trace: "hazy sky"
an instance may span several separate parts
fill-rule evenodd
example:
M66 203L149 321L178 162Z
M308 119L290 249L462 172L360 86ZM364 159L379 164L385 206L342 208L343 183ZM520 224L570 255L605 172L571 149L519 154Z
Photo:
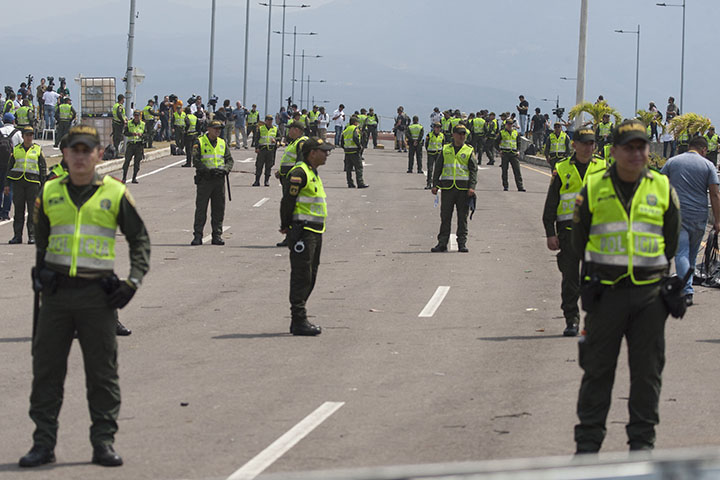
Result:
M326 82L310 84L310 98L332 110L341 102L350 110L373 106L382 117L391 117L399 104L426 124L432 107L478 110L514 111L518 94L523 93L532 105L548 112L558 94L566 110L575 103L575 81L560 80L561 76L576 78L580 0L305 0L311 8L287 8L285 31L317 32L318 36L298 36L298 53L323 56L306 60L305 77ZM673 94L679 103L682 8L655 6L656 0L589 0L586 100L593 101L600 93L627 117L634 110L636 35L613 33L615 29L634 30L641 24L639 107L644 109L652 99L664 113L667 97ZM17 88L24 75L68 77L73 97L77 97L73 80L78 74L123 77L126 66L129 0L33 0L31 21L4 22L5 58L0 81ZM148 76L138 88L137 104L143 105L153 94L177 93L183 101L193 93L207 97L211 0L137 0L134 64ZM712 117L720 107L714 78L718 71L713 33L720 18L717 0L687 0L684 109ZM217 0L214 91L222 99L242 100L246 1L240 0ZM264 110L268 9L253 1L250 8L250 29L247 104L256 103ZM271 34L269 109L273 112L280 108L280 35ZM290 96L292 59L286 57L284 97ZM272 8L272 30L281 30L282 8ZM285 53L292 53L292 35L285 42ZM296 77L300 77L300 62L297 58ZM382 127L389 127L390 120L381 120ZM295 99L299 103L300 93L297 85Z

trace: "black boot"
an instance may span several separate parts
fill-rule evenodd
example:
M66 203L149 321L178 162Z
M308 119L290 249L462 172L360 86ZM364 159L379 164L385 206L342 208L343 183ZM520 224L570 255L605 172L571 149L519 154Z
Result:
M202 245L202 235L200 234L195 234L193 240L192 240L190 245L195 246Z
M127 336L131 335L132 331L126 327L118 320L116 326L116 336Z
M266 175L265 177L264 186L269 187L270 185L269 181L270 177L270 175Z
M24 467L34 467L49 463L54 463L56 460L53 450L47 447L38 445L34 445L27 454L20 458L19 462L19 466Z
M255 182L251 185L254 186L260 186L259 179L260 181L260 175L258 174L256 174L255 178Z
M123 462L122 458L115 452L112 445L99 445L93 447L92 463L104 466L121 466Z
M301 321L293 321L290 327L290 334L297 336L316 336L320 334L322 330L320 326L317 326L312 324L306 320Z

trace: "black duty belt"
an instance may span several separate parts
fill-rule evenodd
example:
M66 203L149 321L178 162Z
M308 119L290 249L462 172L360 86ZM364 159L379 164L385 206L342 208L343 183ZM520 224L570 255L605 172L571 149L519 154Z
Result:
M101 278L70 277L70 276L62 274L57 274L56 279L58 288L82 288L94 284L100 284Z

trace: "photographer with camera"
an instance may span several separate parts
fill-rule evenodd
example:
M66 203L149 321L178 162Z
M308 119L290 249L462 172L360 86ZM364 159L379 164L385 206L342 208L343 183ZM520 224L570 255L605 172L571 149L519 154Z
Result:
M666 176L648 168L649 148L645 125L637 120L626 120L616 127L613 133L614 145L611 149L615 162L606 171L590 175L575 201L571 237L572 246L578 258L583 258L581 298L583 308L586 312L584 335L579 344L579 365L584 370L577 406L578 424L575 428L576 454L599 452L604 439L617 362L623 337L627 338L627 353L630 372L629 419L626 429L630 450L652 450L655 442L655 425L659 422L658 406L665 355L664 330L668 312L680 317L685 312L677 310L682 292L667 281L670 261L677 251L680 217L678 197Z

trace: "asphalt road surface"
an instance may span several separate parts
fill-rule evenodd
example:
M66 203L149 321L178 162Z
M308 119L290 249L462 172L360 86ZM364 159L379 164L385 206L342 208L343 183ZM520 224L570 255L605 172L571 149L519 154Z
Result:
M365 152L367 190L347 189L342 168L342 151L334 151L320 171L328 194L329 218L317 284L308 304L311 320L324 328L316 339L289 336L289 250L273 246L278 241L280 186L252 188L253 174L231 173L233 200L226 208L226 246L191 246L194 200L193 169L180 168L182 157L168 157L142 165L140 184L130 186L153 243L152 268L137 296L119 315L134 334L119 340L120 376L123 400L115 449L126 459L123 468L109 469L91 465L83 368L78 344L73 346L61 415L56 465L21 472L16 462L30 447L33 425L27 415L31 378L30 334L32 297L29 276L35 248L27 245L0 245L2 329L0 348L2 414L0 418L0 479L188 479L253 478L257 474L381 465L427 463L572 454L576 402L581 373L577 363L577 339L561 337L564 324L559 303L559 275L553 253L546 249L541 214L549 177L547 169L523 165L526 193L502 191L498 166L482 166L478 174L478 207L470 224L469 253L431 254L439 227L439 212L421 174L406 174L407 156L387 149ZM667 355L657 447L664 448L720 444L719 331L717 312L720 292L700 287L685 319L667 321ZM628 373L622 352L604 451L626 451ZM237 171L254 171L252 150L233 150ZM122 277L128 274L126 244L118 239L117 271ZM11 239L12 225L0 222L0 240Z

